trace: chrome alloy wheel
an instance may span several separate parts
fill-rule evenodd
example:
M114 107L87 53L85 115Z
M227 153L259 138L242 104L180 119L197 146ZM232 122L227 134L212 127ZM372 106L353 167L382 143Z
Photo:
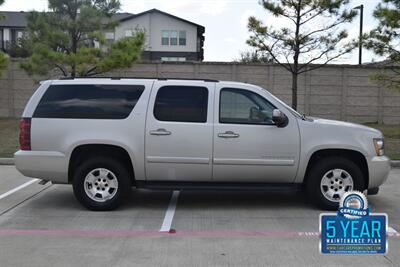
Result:
M329 200L333 202L339 202L342 196L348 191L352 191L354 187L354 183L352 178L350 174L346 171L342 169L334 169L329 171L322 177L320 185L321 191L324 197Z
M88 173L84 181L84 188L85 192L89 198L97 202L104 202L108 200L113 198L117 192L118 188L118 181L114 173L107 169L103 168L96 168Z

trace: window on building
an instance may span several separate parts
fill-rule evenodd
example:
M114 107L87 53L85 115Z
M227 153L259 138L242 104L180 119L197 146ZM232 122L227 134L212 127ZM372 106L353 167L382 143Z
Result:
M112 31L108 31L104 33L105 41L105 45L109 47L114 41L115 39L115 33ZM102 47L99 45L101 44L97 42L96 47Z
M115 37L114 32L105 32L105 39L108 40L114 40L114 35Z
M166 45L177 46L175 45L185 46L186 44L186 31L182 31L170 30L172 31L166 30L162 30L161 35L161 43L162 45Z
M178 44L178 32L176 31L171 31L170 34L170 45L173 45L174 46Z
M275 107L265 99L259 95L250 91L241 89L231 88L222 88L220 95L220 110L219 119L220 123L243 124L260 124L267 125L274 124L272 120L272 114Z
M16 31L16 33L17 39L21 39L23 37L24 33L23 31Z
M161 61L186 61L186 58L184 57L161 57Z
M4 36L3 29L0 29L0 46L3 50L5 47L3 37Z
M162 32L162 37L161 41L162 45L169 45L169 31L165 30L164 30Z
M22 30L16 29L12 29L11 32L11 39L12 43L19 46L21 45L20 42L24 35L24 31Z
M133 35L133 34L132 30L126 30L125 33L125 37L132 37Z
M184 46L186 45L186 31L179 31L179 45Z
M86 119L123 119L129 116L129 115L139 99L144 89L144 85L52 85L47 90L40 101L34 113L33 117L40 118L63 118Z
M197 42L197 52L200 52L201 48L201 40L198 36L197 40L196 44Z
M203 123L207 121L208 90L204 87L188 86L165 86L160 88L157 94L154 107L154 115L157 120L164 121L187 122L192 122Z

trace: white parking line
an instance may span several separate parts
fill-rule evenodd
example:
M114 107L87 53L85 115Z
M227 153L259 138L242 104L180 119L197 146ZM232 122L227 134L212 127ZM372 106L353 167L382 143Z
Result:
M29 181L9 191L0 195L0 200L20 190L34 183L35 182L39 181L39 179L33 179Z
M398 232L393 228L389 226L388 229L387 233L392 234L397 234Z
M173 191L168 208L165 215L163 223L161 227L160 232L170 232L172 223L176 208L178 198L179 194L179 191Z

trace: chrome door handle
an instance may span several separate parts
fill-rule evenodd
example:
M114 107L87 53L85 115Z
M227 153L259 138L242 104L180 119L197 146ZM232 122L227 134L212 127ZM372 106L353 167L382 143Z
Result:
M218 136L218 137L223 138L238 138L240 135L236 133L235 133L232 131L227 131L223 133L219 133Z
M148 133L150 133L150 135L154 135L161 136L171 135L171 132L166 130L167 129L161 128L160 128L156 130L152 130Z

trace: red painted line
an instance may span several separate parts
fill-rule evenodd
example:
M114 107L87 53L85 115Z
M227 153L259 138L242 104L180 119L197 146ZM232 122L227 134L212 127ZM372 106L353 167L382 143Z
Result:
M173 235L180 236L203 237L294 237L319 236L319 233L315 232L307 232L307 234L302 232L282 231L178 231Z
M163 236L167 235L183 237L297 237L318 236L318 232L301 232L279 231L177 231L173 229L169 232L149 231L121 231L99 230L81 230L59 229L55 230L47 229L0 229L0 236L22 236L26 235L33 236L65 236L88 237L126 237L149 236Z
M209 238L217 237L221 238L238 237L275 237L279 238L292 237L319 237L319 232L306 232L284 231L172 231L164 233L157 231L131 231L91 230L79 230L59 229L55 230L47 229L0 229L0 236L43 236L66 237L158 237L163 236L186 237L211 237ZM387 235L391 237L400 237L400 233Z
M121 231L99 230L73 230L63 229L59 230L41 229L0 229L0 236L22 236L26 235L35 236L66 236L89 237L129 237L152 236L161 236L170 235L182 237L306 237L319 236L319 232L301 232L279 231L177 231L172 229L172 231L164 233L157 231Z
M125 237L148 236L158 236L163 235L156 231L125 231L91 230L73 230L63 229L59 230L39 229L0 229L0 236L23 236L27 235L32 236L59 236L66 237L70 236L75 237Z

